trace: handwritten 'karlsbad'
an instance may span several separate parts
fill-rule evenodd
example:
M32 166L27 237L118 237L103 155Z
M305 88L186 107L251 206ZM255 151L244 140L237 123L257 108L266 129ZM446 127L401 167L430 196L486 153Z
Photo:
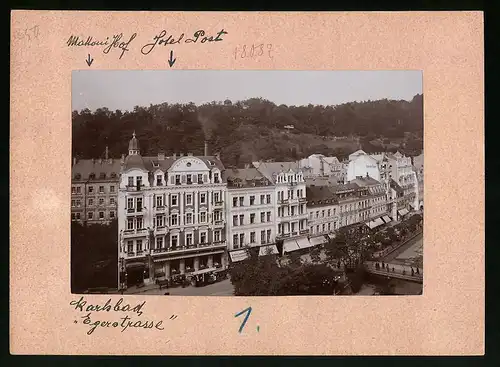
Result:
M223 35L229 34L223 29L215 35L207 35L204 30L199 30L195 32L192 37L184 38L186 34L182 33L179 37L175 37L171 34L167 36L167 31L163 30L157 35L153 37L153 42L149 43L145 45L141 48L141 53L145 55L149 54L155 47L157 45L162 45L164 46L177 44L184 43L197 43L218 42L223 41Z

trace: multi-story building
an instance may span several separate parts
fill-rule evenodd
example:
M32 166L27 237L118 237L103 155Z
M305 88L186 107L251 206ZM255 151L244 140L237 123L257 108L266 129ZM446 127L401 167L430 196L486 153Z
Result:
M156 157L144 157L140 155L139 143L134 134L129 143L129 153L124 159L119 186L118 204L120 256L121 282L126 272L128 283L154 280L156 278L168 278L172 275L189 273L196 274L226 266L226 230L225 201L227 188L223 178L224 167L218 156L175 155L168 157L161 153Z
M326 235L331 233L340 228L340 209L338 199L332 186L328 186L308 186L306 190L306 195L308 200L307 205L308 216L309 216L308 222L311 236Z
M349 182L357 184L360 187L364 187L368 189L369 195L369 220L366 224L371 228L375 228L391 221L390 216L389 218L390 209L387 203L387 198L388 196L386 188L384 184L368 176L363 177L359 177Z
M313 154L313 155L298 161L299 167L303 172L305 177L332 177L338 183L343 183L345 178L346 173L345 166L335 157L327 157L321 154Z
M253 247L271 244L275 244L276 230L276 193L274 185L254 167L247 167L243 169L229 169L224 172L224 177L228 187L227 194L227 228L228 250L230 251L249 246Z
M71 199L71 220L89 224L106 224L117 218L117 204L119 179L121 168L120 160L107 158L107 153L105 159L83 159L81 160L73 159L72 172Z
M297 162L253 162L253 166L266 178L272 183L275 189L276 204L275 208L276 228L276 241L283 241L283 248L284 253L293 251L302 246L311 247L307 237L309 230L307 222L308 218L306 206L306 184L303 173Z
M413 170L416 174L417 180L417 196L418 206L419 210L423 210L424 200L424 157L423 152L418 156L413 157Z

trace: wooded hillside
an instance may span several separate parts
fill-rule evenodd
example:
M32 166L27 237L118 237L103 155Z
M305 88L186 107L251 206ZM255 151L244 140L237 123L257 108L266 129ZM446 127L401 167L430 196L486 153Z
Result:
M133 111L111 111L104 107L93 112L87 109L72 112L73 134L73 156L80 158L103 158L106 145L111 158L118 158L127 153L128 142L134 130L140 142L142 155L156 155L160 149L167 154L192 152L195 156L203 154L204 140L209 140L210 154L220 152L224 165L237 166L259 159L280 161L300 159L314 153L337 156L340 160L361 147L367 152L399 150L411 155L418 154L423 147L423 95L419 94L410 101L384 100L348 103L335 106L312 105L304 106L277 105L259 97L233 103L229 100L201 105L189 104L162 104L145 107L136 106ZM293 125L293 129L284 128Z

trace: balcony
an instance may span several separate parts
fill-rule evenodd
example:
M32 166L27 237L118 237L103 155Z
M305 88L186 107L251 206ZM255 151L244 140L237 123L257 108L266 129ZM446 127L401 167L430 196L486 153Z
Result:
M124 258L128 259L135 258L140 258L145 256L146 254L146 252L144 251L138 251L136 252L128 252L124 253Z
M278 200L278 204L281 205L288 205L289 203L289 199L281 199L283 200Z
M299 233L300 235L304 235L309 234L309 229L302 229L304 230L300 230Z
M165 212L166 208L167 207L163 205L161 206L156 206L155 208L155 212Z
M155 227L154 230L154 234L157 235L166 234L168 232L168 228L166 226L162 226L160 227Z
M222 208L224 204L225 203L221 200L217 201L212 202L212 204L214 207L215 208Z
M141 236L146 236L147 234L147 229L142 228L142 229L123 230L123 237L126 238Z
M302 197L298 199L300 203L305 203L307 201L306 197Z
M280 233L276 235L276 240L279 240L283 239L288 238L292 235L289 233Z
M214 250L226 247L226 241L218 241L218 242L198 244L195 244L183 246L168 247L156 248L152 250L152 255L171 254L177 254L181 253L198 251L203 250Z
M140 207L142 208L127 208L126 211L127 216L140 215L144 214L144 208Z
M139 184L141 185L127 185L126 187L126 191L131 192L135 192L140 191L146 186L143 184Z
M218 219L220 220L214 220L214 226L217 227L223 227L225 225L225 221L222 219Z

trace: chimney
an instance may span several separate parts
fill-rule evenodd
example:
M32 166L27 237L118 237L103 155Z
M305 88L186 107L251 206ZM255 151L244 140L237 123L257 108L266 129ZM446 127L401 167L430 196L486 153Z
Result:
M124 164L125 162L125 156L126 155L122 154L121 159L121 164Z
M176 159L177 158L177 154L175 153L173 153L173 158Z
M188 151L187 156L193 156L193 153L189 152Z
M105 151L105 159L107 160L109 159L109 155L108 146L106 146Z
M158 154L158 160L162 161L165 160L165 153L162 151L161 150Z
M205 139L204 144L204 156L208 156L208 143Z
M76 157L74 158L73 159L73 166L76 165L77 161Z
M179 157L183 157L184 153L179 153Z

